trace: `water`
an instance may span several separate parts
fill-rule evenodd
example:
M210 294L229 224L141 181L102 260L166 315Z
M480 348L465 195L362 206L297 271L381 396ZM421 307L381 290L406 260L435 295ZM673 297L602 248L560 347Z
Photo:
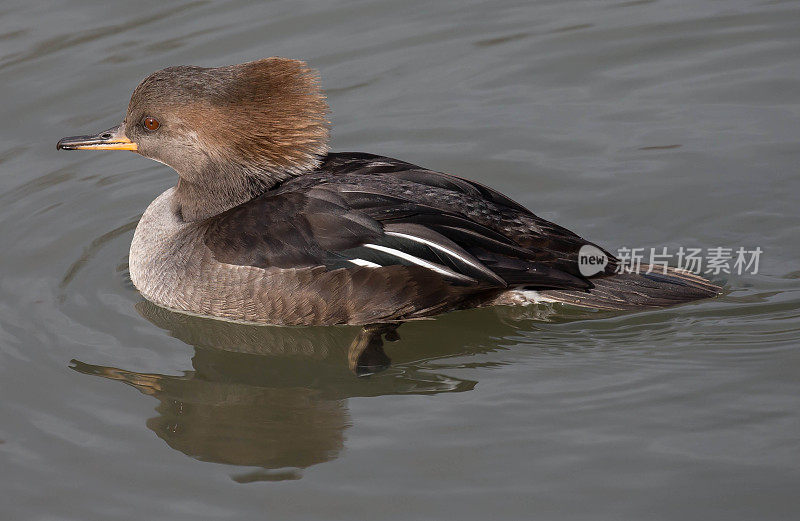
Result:
M0 10L0 367L0 519L126 519L798 519L800 478L800 281L797 196L800 191L800 6L795 2L687 1L416 2L226 2L4 2ZM382 374L358 380L346 368L346 350L353 328L259 329L175 315L144 303L127 279L127 252L135 223L149 201L176 181L168 168L129 153L56 153L57 139L118 124L133 88L149 72L174 64L223 65L273 55L304 58L321 71L333 111L333 148L385 154L490 184L555 221L611 249L624 247L762 247L759 274L713 276L728 292L717 300L667 310L615 316L498 308L463 312L401 327L401 340L387 347L394 365Z

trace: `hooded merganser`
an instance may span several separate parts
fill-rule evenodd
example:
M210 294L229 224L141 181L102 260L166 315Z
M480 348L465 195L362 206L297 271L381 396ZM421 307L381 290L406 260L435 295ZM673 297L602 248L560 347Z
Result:
M288 325L368 324L370 331L385 332L399 322L470 307L551 301L601 309L622 310L662 307L716 295L720 288L695 275L670 268L666 273L617 273L617 258L566 229L545 220L500 193L478 183L390 158L364 153L328 153L327 105L316 74L302 61L275 57L216 69L177 65L151 74L135 89L122 124L95 135L63 138L57 149L131 150L172 167L179 175L178 183L154 200L141 217L132 241L129 260L131 280L145 298L161 306L183 312L249 323ZM588 244L608 257L606 268L587 278L578 267L578 251Z

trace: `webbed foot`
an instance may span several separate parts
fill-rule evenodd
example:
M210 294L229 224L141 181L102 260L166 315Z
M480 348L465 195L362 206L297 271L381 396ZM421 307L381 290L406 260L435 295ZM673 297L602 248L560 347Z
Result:
M391 364L391 360L383 350L383 339L394 342L400 339L396 331L400 324L378 324L364 326L350 346L348 353L348 366L358 376L364 376L377 373L386 370Z

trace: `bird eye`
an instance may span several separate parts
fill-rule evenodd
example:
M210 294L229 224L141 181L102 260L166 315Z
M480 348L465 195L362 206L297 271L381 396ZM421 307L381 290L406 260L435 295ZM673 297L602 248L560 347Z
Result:
M150 131L154 131L158 129L160 125L157 119L156 119L152 117L146 117L143 121L143 125L146 130Z

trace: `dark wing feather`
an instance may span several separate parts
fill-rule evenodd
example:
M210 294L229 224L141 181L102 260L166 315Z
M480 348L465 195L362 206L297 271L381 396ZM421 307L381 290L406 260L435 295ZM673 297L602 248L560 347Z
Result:
M332 191L311 189L313 190L267 194L207 220L203 224L204 241L219 262L260 267L296 268L320 266L335 256L333 252L358 246L367 241L379 239L383 234L382 226L378 222L348 208L345 202Z
M484 225L504 235L518 245L531 250L550 250L561 262L560 268L579 276L577 269L578 251L584 244L593 244L567 229L537 216L523 206L497 191L479 183L448 174L433 171L402 161L372 154L347 152L329 154L322 168L327 171L333 173L345 182L349 177L370 175L379 179L385 179L387 174L406 183L404 189L412 193L416 202L429 205L441 210L455 210L470 220ZM614 274L618 261L611 253L600 248L610 258L605 274Z
M500 289L511 286L560 289L588 289L593 285L577 272L577 249L588 242L568 231L540 218L505 196L485 186L453 176L424 169L398 160L365 154L330 154L318 171L291 180L259 197L204 222L204 241L219 261L232 264L284 268L323 266L330 270L360 266L421 266L435 272L450 284Z

